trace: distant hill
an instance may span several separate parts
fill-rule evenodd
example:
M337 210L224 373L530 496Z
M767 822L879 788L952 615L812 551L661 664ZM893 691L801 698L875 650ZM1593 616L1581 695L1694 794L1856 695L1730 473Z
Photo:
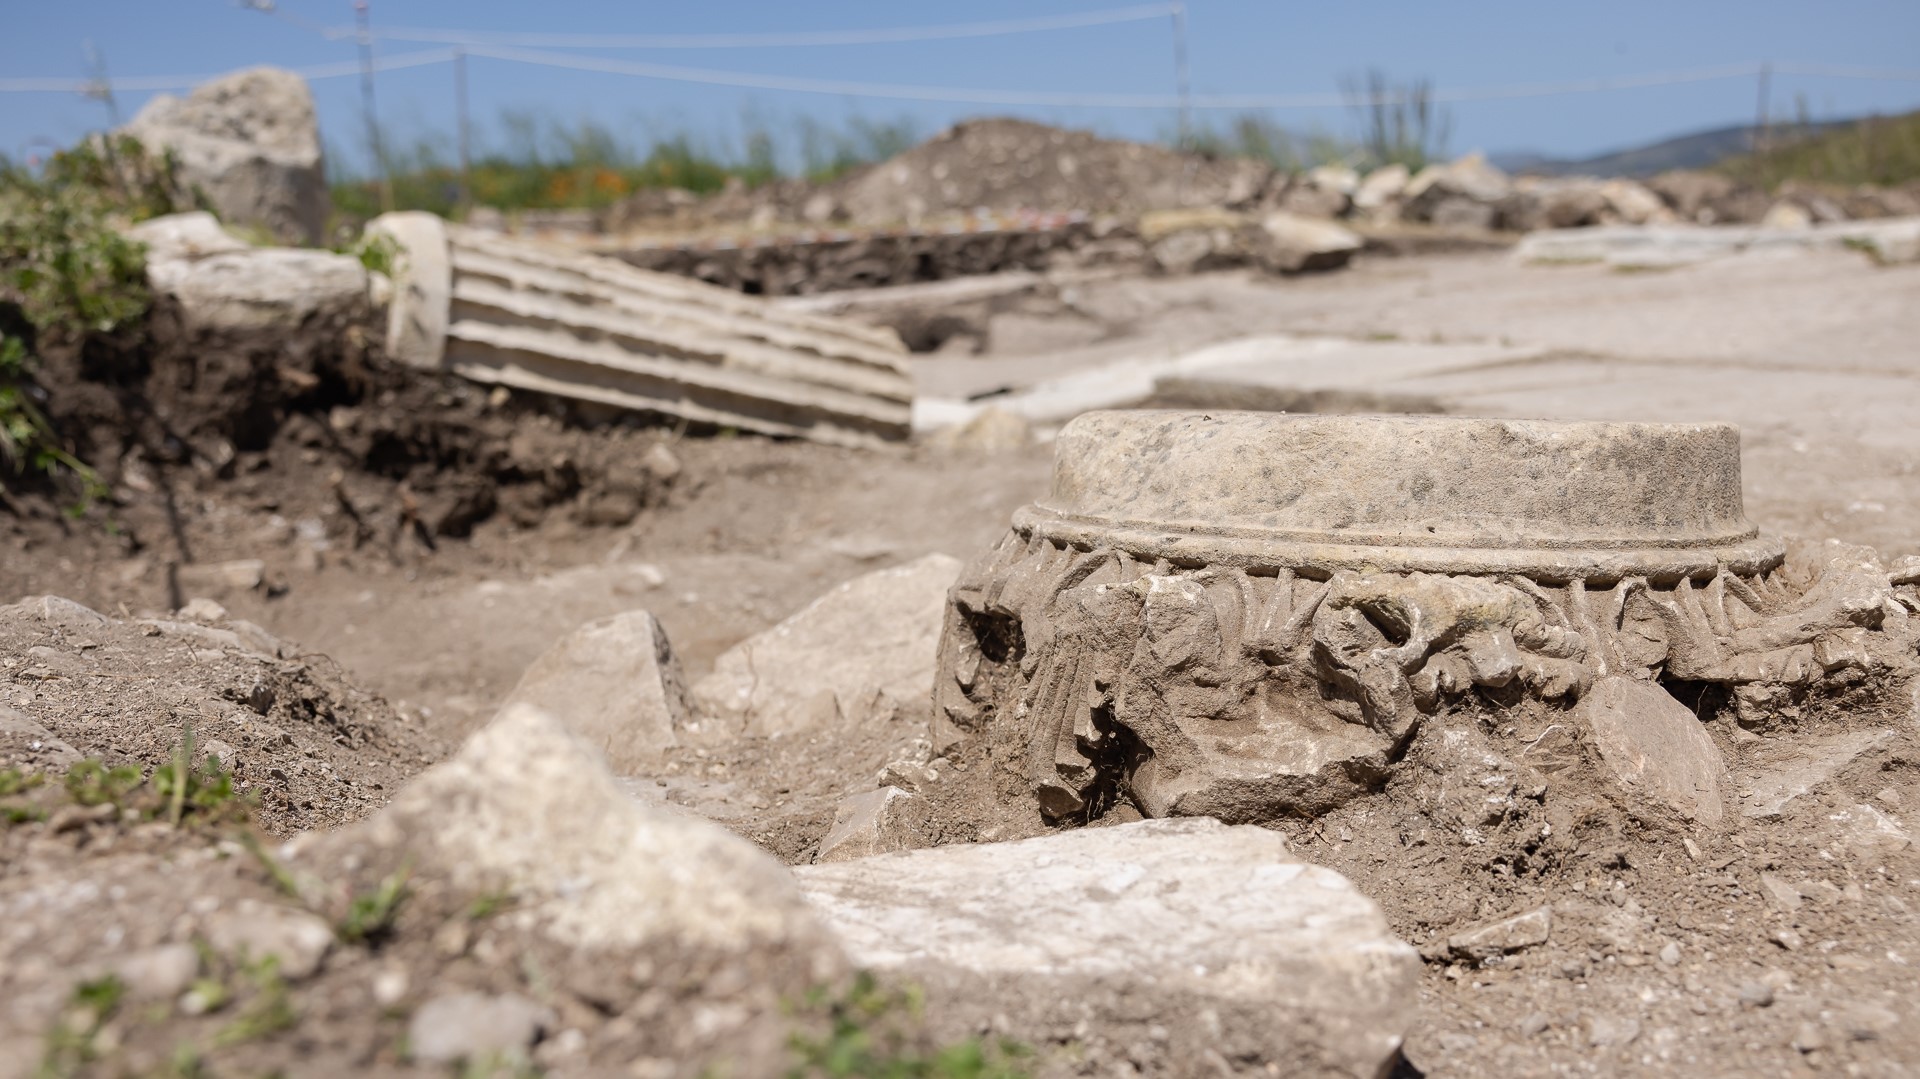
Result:
M1738 125L1702 131L1578 160L1559 159L1523 152L1489 155L1489 161L1507 172L1548 176L1575 175L1642 178L1673 169L1704 169L1752 151L1752 125ZM1858 124L1858 119L1785 124L1771 132L1776 146L1784 139L1797 140Z

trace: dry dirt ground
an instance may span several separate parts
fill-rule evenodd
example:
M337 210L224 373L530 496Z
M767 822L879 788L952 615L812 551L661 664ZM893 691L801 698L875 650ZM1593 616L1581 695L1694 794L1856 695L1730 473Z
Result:
M1890 734L1780 816L1709 835L1612 822L1525 868L1425 836L1388 801L1360 804L1290 835L1303 856L1340 868L1381 901L1400 934L1433 953L1407 1057L1430 1075L1658 1073L1727 1076L1812 1071L1891 1076L1920 1070L1910 990L1920 958L1920 857L1873 828L1875 820L1920 817L1920 713L1907 698L1876 702L1873 723ZM1736 421L1743 426L1747 514L1767 530L1870 544L1888 558L1920 551L1920 266L1879 268L1847 252L1745 258L1655 273L1518 266L1499 253L1363 259L1349 272L1281 281L1235 275L1081 283L1058 315L1002 315L982 355L917 359L920 384L944 396L990 392L1132 356L1168 356L1249 333L1309 333L1416 342L1501 342L1542 348L1534 359L1434 377L1417 387L1464 413L1537 417ZM1011 511L1046 488L1047 446L990 452L917 445L862 453L789 443L634 432L626 448L636 456L661 439L679 467L629 523L608 527L579 512L496 514L463 539L340 542L324 473L264 466L250 486L200 484L178 516L199 560L260 559L263 587L196 586L240 617L333 663L397 714L396 760L373 772L362 747L329 766L386 784L482 724L535 655L582 621L640 606L655 611L694 679L727 647L850 576L935 551L970 559L1000 536ZM0 596L60 593L118 615L164 614L178 589L160 542L128 555L124 543L18 529L0 546ZM871 768L912 732L862 741L858 762L829 746L730 761L743 786L817 789L808 805L723 808L729 823L792 859L806 856L829 792L871 787ZM1548 904L1555 913L1551 943L1490 968L1448 959L1434 943L1462 924ZM492 402L468 402L478 424L532 422ZM27 642L7 641L14 694L26 687ZM798 766L848 775L771 776ZM137 658L146 643L107 642Z

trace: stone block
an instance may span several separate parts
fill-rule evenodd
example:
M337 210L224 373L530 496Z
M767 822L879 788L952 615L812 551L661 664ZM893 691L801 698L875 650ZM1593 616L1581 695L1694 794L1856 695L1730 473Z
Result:
M841 584L786 620L726 651L716 662L714 672L694 685L693 696L700 707L714 715L739 719L753 732L773 736L822 731L838 721L863 722L877 695L884 695L889 705L919 709L930 695L946 592L961 569L958 559L934 553L910 563L870 573Z
M1390 933L1379 909L1336 872L1298 861L1275 832L1199 819L1143 822L1001 844L949 846L795 870L800 886L860 965L925 986L930 1024L947 1036L971 1036L991 1023L1031 1045L1079 1041L1088 1054L1124 1056L1132 1045L1152 1045L1156 1057L1134 1064L1164 1074L1275 1070L1291 1076L1375 1076L1386 1074L1413 1019L1419 974L1418 955Z
M638 610L601 618L582 625L558 641L527 668L501 708L503 712L521 705L539 708L605 754L610 765L620 774L633 774L657 763L660 754L678 744L677 732L691 713L684 676L663 628L649 611Z

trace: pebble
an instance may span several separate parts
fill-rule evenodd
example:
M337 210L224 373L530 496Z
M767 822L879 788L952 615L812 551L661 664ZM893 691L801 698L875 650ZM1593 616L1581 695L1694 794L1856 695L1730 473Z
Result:
M437 1064L452 1064L479 1053L525 1054L542 1033L556 1023L554 1012L519 994L488 995L469 991L438 996L428 1001L413 1015L408 1028L408 1046L415 1061Z
M399 1003L406 995L410 985L410 980L407 972L402 966L383 969L376 974L372 983L372 996L377 1003L384 1007L391 1007Z
M1518 1026L1518 1030L1523 1036L1532 1037L1544 1032L1551 1024L1545 1013L1533 1012L1522 1018Z
M1439 1034L1437 1039L1443 1050L1450 1052L1464 1052L1474 1049L1477 1045L1477 1038L1472 1035L1450 1031Z
M1588 1016L1588 1043L1596 1049L1629 1045L1639 1037L1641 1024L1634 1018L1612 1018L1600 1016Z
M1801 1023L1790 1042L1791 1047L1803 1053L1810 1053L1827 1047L1827 1040L1823 1031L1812 1023Z
M1765 983L1757 982L1750 982L1742 985L1737 993L1740 1006L1748 1008L1763 1008L1774 1004L1775 994L1773 988Z
M1794 929L1780 929L1771 934L1770 939L1783 948L1789 951L1795 951L1802 947L1804 943L1803 939Z
M1667 966L1676 966L1681 960L1681 950L1678 943L1669 941L1659 950L1658 957L1661 963Z
M333 928L324 920L308 912L250 902L238 910L207 921L206 933L209 944L218 951L257 962L270 956L277 960L279 973L285 978L296 981L312 975L319 967L334 939Z
M199 957L192 945L181 943L158 946L127 955L113 964L113 970L124 986L129 997L134 1000L172 999L187 989L199 971Z

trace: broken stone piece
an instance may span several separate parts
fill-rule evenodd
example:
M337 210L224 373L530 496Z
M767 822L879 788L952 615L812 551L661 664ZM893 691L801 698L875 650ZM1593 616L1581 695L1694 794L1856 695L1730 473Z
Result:
M664 942L729 956L757 948L771 970L804 983L833 975L840 956L780 863L749 842L705 821L629 798L596 750L554 718L530 706L516 704L470 738L455 756L412 779L381 812L363 822L297 842L287 864L324 891L329 882L405 865L416 880L432 879L462 895L512 894L524 922L561 946L586 949L638 948Z
M1619 675L1601 679L1581 700L1576 716L1587 726L1608 769L1627 788L1652 797L1673 810L1701 823L1716 823L1724 817L1720 784L1726 768L1722 754L1698 718L1657 684Z
M1743 785L1747 792L1741 809L1744 816L1768 819L1779 817L1798 799L1821 787L1858 759L1892 742L1894 733L1886 729L1845 731L1828 736L1805 736L1755 751L1743 769Z
M0 758L49 772L61 772L81 760L81 754L69 744L54 736L50 730L24 713L7 705L0 705Z
M1163 1039L1168 1060L1200 1061L1215 1053L1251 1072L1269 1068L1294 1076L1370 1076L1385 1074L1415 1012L1419 962L1414 949L1392 936L1378 908L1335 871L1297 861L1272 831L1191 818L1067 832L1013 843L949 846L794 870L803 890L862 966L918 982L928 992L928 1019L942 1037L971 1036L989 1025L1031 1045L1081 1040L1101 1055L1122 1056L1130 1045Z
M1762 895L1768 907L1780 913L1790 913L1799 909L1802 903L1802 897L1799 887L1772 873L1761 873L1759 879Z
M265 575L264 563L256 558L215 563L179 565L175 571L175 580L179 588L190 593L257 590L263 584Z
M26 598L20 601L19 609L47 624L68 632L76 632L93 629L107 625L109 621L105 616L75 601L57 596L45 595Z
M1458 957L1481 962L1498 955L1516 952L1548 942L1551 930L1551 909L1547 905L1449 935L1447 942L1449 950Z
M1330 221L1280 211L1269 214L1260 221L1260 230L1267 240L1260 254L1260 262L1271 271L1293 273L1331 270L1346 265L1363 246L1361 238L1349 230Z
M409 1020L407 1047L412 1059L431 1064L450 1064L487 1054L523 1060L535 1041L558 1021L552 1010L516 993L494 995L472 992L459 992L437 996L424 1003Z
M946 594L961 566L956 558L933 553L909 563L870 573L841 584L777 625L742 642L719 657L711 674L693 686L694 700L709 714L741 718L751 732L774 737L818 729L839 719L860 723L877 692L899 705L915 708L927 699L933 684L936 652Z
M287 244L322 244L331 206L313 97L305 80L294 72L263 66L237 71L199 86L183 99L165 93L151 98L119 133L136 136L149 154L172 153L181 181L202 193L225 221L265 229Z
M204 929L209 945L218 951L245 961L257 962L270 958L276 961L280 975L292 980L304 979L316 972L334 940L333 928L324 920L306 911L243 900L237 910L218 912L207 919Z
M844 798L837 807L832 827L822 840L815 860L819 863L840 862L924 845L912 819L911 804L923 801L899 787L888 786Z
M601 750L616 771L629 774L657 762L660 753L678 744L677 734L691 711L679 662L659 622L649 611L637 610L590 621L562 638L529 666L501 708L503 712L521 704L540 708L584 740Z

